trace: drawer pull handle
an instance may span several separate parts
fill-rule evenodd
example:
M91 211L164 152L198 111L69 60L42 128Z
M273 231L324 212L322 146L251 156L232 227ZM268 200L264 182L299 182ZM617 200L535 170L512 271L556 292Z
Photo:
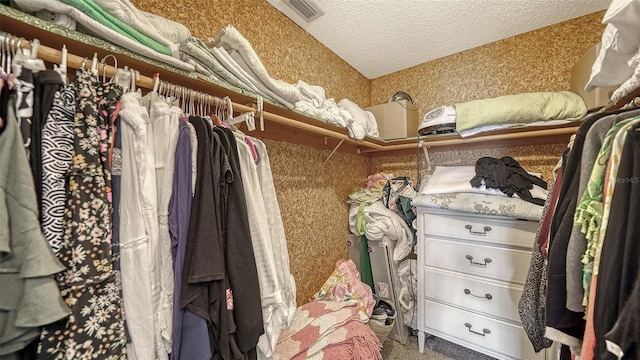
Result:
M486 267L487 265L488 264L492 262L492 259L490 258L486 258L484 259L484 263L476 262L473 261L473 256L469 255L466 255L465 257L468 261L469 259L470 264L480 266L482 266Z
M485 298L488 300L492 300L492 295L487 293L483 296L479 296L472 293L471 292L470 290L465 288L464 291L465 294L473 296L473 297L485 299Z
M485 328L483 330L482 328L482 333L472 330L472 325L469 323L464 323L465 327L467 327L469 332L485 337L484 336L491 333L491 331L490 330Z
M478 231L474 231L472 230L473 226L469 224L465 225L465 228L468 229L471 235L484 236L490 231L492 230L490 226L484 226L482 232Z

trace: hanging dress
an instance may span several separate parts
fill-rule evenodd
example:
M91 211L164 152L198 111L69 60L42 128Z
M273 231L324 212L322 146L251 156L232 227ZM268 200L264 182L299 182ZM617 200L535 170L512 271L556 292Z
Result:
M45 327L42 332L39 359L126 359L126 340L121 309L121 298L112 263L111 234L111 178L108 166L109 152L112 140L111 121L122 91L119 85L98 83L88 70L78 70L75 85L77 91L73 161L67 183L67 202L65 212L63 241L58 255L66 270L56 276L63 298L72 311L72 315L66 320Z

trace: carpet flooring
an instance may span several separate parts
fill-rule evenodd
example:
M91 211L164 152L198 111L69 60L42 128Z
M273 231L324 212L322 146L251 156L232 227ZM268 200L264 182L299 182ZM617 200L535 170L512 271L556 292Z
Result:
M384 360L420 360L424 359L435 360L495 360L494 358L452 343L448 341L432 336L428 337L425 341L424 353L420 353L418 349L418 341L417 336L409 336L407 343L403 345L396 341L388 338L383 344L382 355Z

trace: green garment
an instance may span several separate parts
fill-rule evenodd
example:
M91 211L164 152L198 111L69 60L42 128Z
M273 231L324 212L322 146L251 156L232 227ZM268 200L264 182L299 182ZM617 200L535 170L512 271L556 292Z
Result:
M370 258L368 248L368 243L366 238L364 234L365 233L366 221L364 214L364 210L365 204L361 203L359 206L356 222L356 228L360 236L360 269L361 281L369 286L375 292Z
M0 136L0 322L0 358L10 358L8 355L20 350L40 336L40 326L55 322L68 316L70 311L62 298L58 287L52 275L66 269L57 259L41 231L39 220L39 211L33 178L16 118L12 106L8 106L5 128Z
M107 12L101 8L91 0L60 0L63 2L80 10L99 23L111 29L144 45L159 53L172 56L172 51L166 46L144 34Z
M588 183L574 214L574 224L581 225L581 232L585 234L588 241L587 245L587 249L581 262L586 265L593 261L593 257L595 253L595 245L600 227L602 218L603 196L604 177L612 146L613 141L618 131L626 124L634 119L627 119L614 125L606 134L593 167Z

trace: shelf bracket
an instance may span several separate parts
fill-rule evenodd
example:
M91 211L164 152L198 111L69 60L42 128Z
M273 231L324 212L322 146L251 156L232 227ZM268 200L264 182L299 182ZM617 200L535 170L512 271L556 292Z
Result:
M329 155L323 162L323 167L330 158L336 151L341 145L344 141L344 139L342 139L336 146Z

